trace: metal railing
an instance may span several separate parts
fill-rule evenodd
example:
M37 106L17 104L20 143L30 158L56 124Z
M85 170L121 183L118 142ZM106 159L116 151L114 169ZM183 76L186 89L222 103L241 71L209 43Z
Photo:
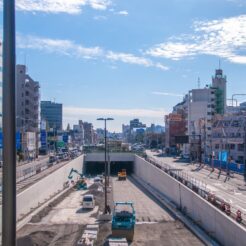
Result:
M176 169L172 167L168 164L150 157L146 157L145 160L163 171L196 193L204 199L209 202L214 206L221 210L223 212L228 216L229 216L235 220L239 223L245 226L246 226L246 222L245 218L243 218L246 214L244 213L240 210L233 206L222 198L215 195L214 192L209 189L207 183L206 183L191 176L186 172L181 169Z

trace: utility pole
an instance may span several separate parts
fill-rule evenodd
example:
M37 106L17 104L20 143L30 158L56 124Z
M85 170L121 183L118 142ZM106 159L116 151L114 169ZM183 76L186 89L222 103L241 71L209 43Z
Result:
M16 246L16 138L15 134L16 130L15 97L15 68L16 64L15 53L15 0L4 0L3 3L3 170L2 215L2 246Z

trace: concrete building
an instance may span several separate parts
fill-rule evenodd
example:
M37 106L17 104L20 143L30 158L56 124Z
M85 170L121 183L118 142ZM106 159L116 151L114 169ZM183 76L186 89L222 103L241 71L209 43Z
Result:
M39 102L40 96L39 91L40 85L39 87L39 82L33 80L27 73L27 69L25 65L17 65L16 68L16 119L17 131L22 131L24 128L24 131L37 132L39 125Z
M87 145L96 143L94 142L95 140L94 131L92 123L84 122L83 121L84 135L84 143Z
M223 70L219 68L215 70L215 76L212 77L212 88L216 89L215 90L215 110L217 114L223 114L226 112L227 92L227 79L225 75L223 75Z
M186 120L185 115L180 112L181 113L172 113L168 115L165 116L165 149L171 153L176 153L176 148L177 146L175 141L175 137L178 136L185 136L187 132L187 124Z
M219 152L223 151L227 151L230 158L238 163L242 163L246 164L246 150L245 146L246 138L246 114L240 114L236 115L215 115L212 131L212 146L214 153L215 158L218 159L219 157Z
M146 128L146 124L143 124L142 121L141 123L139 119L134 119L130 121L130 128L131 130L135 128Z
M73 125L72 136L72 140L73 144L80 146L82 146L84 143L84 130L83 121L81 120L79 120L78 125Z
M62 104L49 101L41 101L41 120L45 120L47 124L47 128L49 129L58 130L62 130Z
M194 89L189 92L188 99L188 134L190 141L190 154L196 158L199 156L199 151L203 151L203 158L211 154L211 142L212 120L216 112L216 107L215 102L216 94L215 96L216 88L205 88L203 89Z
M33 80L27 73L27 69L25 65L17 65L16 68L16 124L17 132L20 132L21 136L21 150L24 155L24 159L29 158L35 158L38 154L38 147L39 139L38 135L39 129L39 112L40 96L39 91L40 85L39 87L39 82Z

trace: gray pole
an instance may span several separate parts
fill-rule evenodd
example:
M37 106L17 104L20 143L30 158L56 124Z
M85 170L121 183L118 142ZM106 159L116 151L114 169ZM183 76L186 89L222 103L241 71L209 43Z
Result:
M15 0L4 0L3 5L3 183L2 228L2 246L16 246L16 146L15 133L16 129L15 116Z

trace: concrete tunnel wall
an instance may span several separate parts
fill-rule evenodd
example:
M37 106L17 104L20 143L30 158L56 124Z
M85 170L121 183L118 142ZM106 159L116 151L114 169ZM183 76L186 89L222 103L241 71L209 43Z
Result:
M180 202L181 200L182 208L186 207L187 214L196 222L203 228L221 244L227 246L232 246L230 245L238 246L245 245L246 239L246 229L227 216L218 209L213 206L191 190L178 181L159 169L143 159L138 156L135 156L134 174L145 182L148 183L155 188L161 193L165 195L178 206L180 206Z
M83 166L84 156L82 155L77 158L69 162L69 163L58 169L49 175L40 180L34 184L17 195L17 220L19 219L32 210L30 209L37 207L39 203L42 203L60 190L63 190L63 186L66 181L68 181L68 176L70 172L71 168L77 169L77 170L82 172ZM74 180L78 179L76 173L73 177Z

